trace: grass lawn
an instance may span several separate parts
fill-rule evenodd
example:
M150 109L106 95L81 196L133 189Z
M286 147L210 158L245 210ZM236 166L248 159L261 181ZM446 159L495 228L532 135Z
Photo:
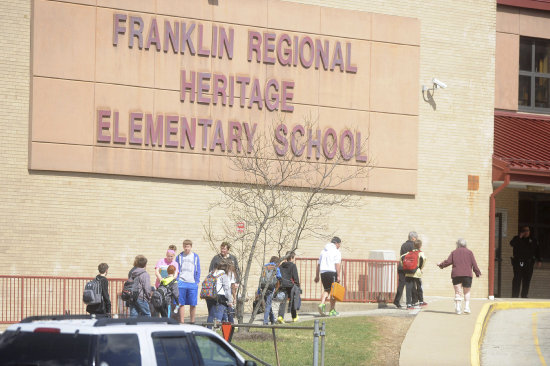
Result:
M378 337L376 325L371 317L343 317L341 318L322 318L319 323L320 327L323 320L326 324L325 351L325 365L355 365L368 365L374 354L372 344ZM280 364L294 366L313 365L313 330L301 330L279 329L276 332ZM233 342L264 361L272 365L277 365L275 355L271 329L251 329L250 335L235 332ZM313 321L296 323L300 326L313 326ZM243 355L247 360L252 358ZM321 349L319 341L319 350Z

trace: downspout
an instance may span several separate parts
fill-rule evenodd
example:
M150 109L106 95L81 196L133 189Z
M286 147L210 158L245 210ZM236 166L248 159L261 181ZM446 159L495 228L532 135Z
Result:
M510 182L510 177L509 173L505 173L505 178L503 184L498 187L490 196L490 209L489 216L490 214L489 251L489 261L488 265L489 277L489 297L494 299L494 276L495 254L495 222L496 202L495 198L503 189L507 187Z

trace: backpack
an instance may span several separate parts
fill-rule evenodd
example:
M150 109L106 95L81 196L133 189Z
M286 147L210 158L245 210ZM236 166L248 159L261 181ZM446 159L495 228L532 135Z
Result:
M140 292L133 292L133 288L134 280L130 279L129 279L124 282L123 288L121 294L121 298L123 301L130 302L135 302L139 293Z
M210 272L207 276L202 283L201 287L200 298L203 299L217 300L217 279L223 275L224 273L214 276L214 272Z
M87 305L96 305L102 303L101 284L99 280L96 278L86 283L83 293L83 302Z
M260 279L260 287L264 289L267 285L269 289L274 289L278 281L277 277L276 276L277 266L274 264L266 264L268 265L264 265L262 269L262 273Z
M420 251L418 250L413 250L411 251L410 251L404 255L402 261L403 265L403 269L405 273L415 273L418 268Z
M151 302L157 311L164 308L167 304L171 293L170 285L177 279L173 279L170 283L166 284L167 285L161 283L157 289L155 290L151 296Z

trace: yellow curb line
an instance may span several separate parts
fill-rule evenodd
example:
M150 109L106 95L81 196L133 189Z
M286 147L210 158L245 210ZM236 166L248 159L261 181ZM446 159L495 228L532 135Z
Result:
M550 302L523 302L520 301L516 302L504 302L486 303L482 308L477 318L473 334L471 338L471 356L470 358L472 366L480 366L480 351L481 347L488 323L492 314L493 313L498 310L520 309L533 308L550 308Z

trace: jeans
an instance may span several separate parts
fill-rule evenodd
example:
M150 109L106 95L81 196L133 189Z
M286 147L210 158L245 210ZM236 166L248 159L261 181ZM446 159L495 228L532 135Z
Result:
M398 286L395 297L394 302L394 303L399 304L401 300L402 294L406 283L405 280L405 274L403 270L398 270Z
M274 296L273 290L268 290L266 291L265 298L265 302L264 317L263 324L268 324L268 320L272 325L274 322L274 317L272 309L273 294Z
M410 277L406 277L405 281L406 283L406 298L407 306L416 304L419 300L417 289L418 288L420 287L419 278Z
M130 317L137 317L138 315L142 316L146 316L150 317L152 315L151 314L148 301L143 300L139 299L135 302L137 303L130 304Z
M218 321L222 321L225 310L228 307L224 305L219 303L216 300L206 299L206 302L208 310L208 314L207 323L213 323L215 319L216 320Z
M279 316L284 318L285 313L286 309L287 299L289 302L289 306L290 304L290 295L292 288L283 288L278 291L282 291L285 293L285 297L281 304L279 308L278 315ZM291 307L290 311L293 319L297 317L297 313L295 308L294 310L294 307Z

